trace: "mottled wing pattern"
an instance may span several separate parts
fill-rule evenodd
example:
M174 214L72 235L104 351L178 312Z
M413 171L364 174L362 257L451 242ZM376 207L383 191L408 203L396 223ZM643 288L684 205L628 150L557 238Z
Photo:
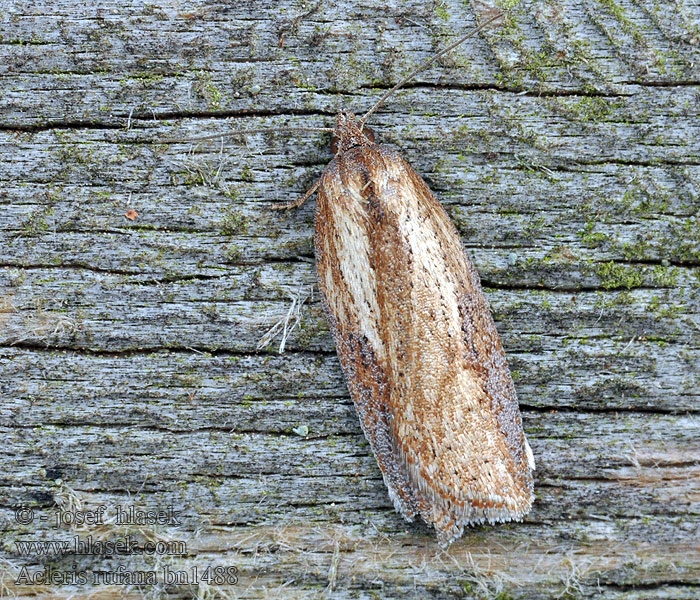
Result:
M319 281L350 392L395 506L409 520L417 513L434 525L443 544L459 536L465 524L517 519L529 510L532 500L531 455L523 432L517 401L501 344L475 269L464 253L456 228L424 182L397 153L375 144L346 150L332 161L321 181L316 218L316 250Z

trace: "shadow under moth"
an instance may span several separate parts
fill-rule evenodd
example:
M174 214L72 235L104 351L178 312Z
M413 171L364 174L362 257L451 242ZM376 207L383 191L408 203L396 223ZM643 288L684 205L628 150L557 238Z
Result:
M461 536L465 525L521 519L532 506L534 459L524 433L517 399L506 358L475 268L465 253L456 228L425 182L396 151L374 142L374 135L363 123L390 94L446 53L502 15L498 14L429 60L386 93L361 120L350 113L339 113L333 132L332 148L335 155L320 178L301 199L277 208L301 205L313 192L318 192L314 240L319 287L350 394L396 510L411 522L417 515L436 529L439 543L444 546Z

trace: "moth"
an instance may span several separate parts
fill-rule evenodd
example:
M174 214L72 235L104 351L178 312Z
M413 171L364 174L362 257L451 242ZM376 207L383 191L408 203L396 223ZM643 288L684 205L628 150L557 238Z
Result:
M361 120L350 113L339 113L333 130L333 157L322 176L302 198L279 208L297 206L318 191L314 242L319 288L344 374L365 435L371 447L396 510L410 522L418 516L436 529L439 544L445 546L461 536L466 525L522 519L533 503L534 458L523 430L516 394L503 348L475 267L465 253L457 229L427 185L398 152L376 142L365 121L389 95L438 58L502 15L498 14L432 58L387 92Z
M396 510L410 521L418 514L436 529L440 543L448 544L462 534L464 525L518 519L530 510L533 498L533 456L523 431L516 395L504 352L475 268L464 252L457 230L424 181L396 151L375 143L352 114L339 114L335 130L338 151L320 179L315 224L315 250L319 285L340 361L364 432L375 455Z

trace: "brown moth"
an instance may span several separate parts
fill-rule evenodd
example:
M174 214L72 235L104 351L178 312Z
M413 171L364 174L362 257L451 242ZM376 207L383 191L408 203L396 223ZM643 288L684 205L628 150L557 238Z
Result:
M424 181L398 153L374 142L374 135L363 127L367 118L387 96L414 75L415 71L389 92L360 121L351 113L339 113L333 133L334 157L316 185L318 192L314 240L319 286L350 394L396 510L411 522L416 515L435 527L440 545L447 545L462 535L465 525L522 519L532 506L534 458L524 433L516 395L506 358L475 268L465 253L457 230Z
M516 395L504 352L474 265L465 254L456 228L425 182L397 152L375 143L352 113L339 114L334 132L338 151L319 181L315 229L315 250L319 284L340 361L364 432L375 455L396 510L410 521L417 515L436 528L440 544L449 544L461 535L465 525L519 519L530 510L533 499L533 456L523 431Z
M318 190L314 240L319 286L340 361L363 430L375 456L396 510L411 522L417 515L435 527L440 545L447 545L462 535L465 525L521 519L532 506L534 458L524 433L516 396L506 358L475 268L464 252L457 229L424 181L396 151L374 142L374 136L363 124L392 93L440 57L503 15L498 14L423 64L385 94L361 120L350 113L338 114L331 146L335 155L321 177L301 199L275 208L297 207ZM325 132L325 128L283 128Z

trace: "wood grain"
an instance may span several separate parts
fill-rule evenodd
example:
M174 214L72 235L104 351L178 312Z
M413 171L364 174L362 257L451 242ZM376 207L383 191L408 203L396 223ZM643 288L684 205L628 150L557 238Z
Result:
M0 427L4 460L0 488L4 595L23 597L140 597L341 598L697 598L700 585L700 147L700 5L692 0L667 5L649 0L521 1L501 28L490 28L422 74L374 115L370 124L380 140L399 149L447 208L482 279L513 374L528 437L537 460L536 502L525 524L472 528L447 552L439 551L428 528L406 524L393 509L347 393L314 285L312 203L283 214L266 208L304 193L331 159L328 134L260 134L220 142L165 144L164 139L268 126L330 126L339 108L362 113L403 74L493 12L481 2L323 3L286 2L86 3L13 1L0 9L0 383ZM129 533L141 539L186 540L189 554L118 557L20 554L16 541L73 539L89 530L52 527L39 516L103 505L180 510L182 526L126 527L106 524L91 533L104 539ZM23 565L71 571L72 565L87 569L237 565L238 584L85 588L12 584ZM306 300L279 356L280 331L264 350L256 350L266 331L289 316L293 298ZM31 525L18 524L14 510L29 505L36 511Z

